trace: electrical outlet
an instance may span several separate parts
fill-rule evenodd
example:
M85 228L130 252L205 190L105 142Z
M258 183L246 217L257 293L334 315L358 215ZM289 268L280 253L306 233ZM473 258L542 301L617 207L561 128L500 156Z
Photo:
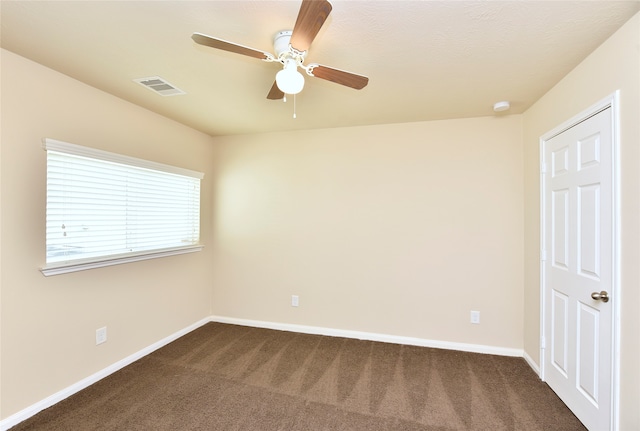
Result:
M96 330L96 345L102 344L103 343L107 341L107 327L103 327Z
M299 299L298 295L292 295L291 300L291 305L294 307L298 307L299 305Z
M470 314L470 322L473 324L479 324L480 322L480 312L478 311L471 311Z

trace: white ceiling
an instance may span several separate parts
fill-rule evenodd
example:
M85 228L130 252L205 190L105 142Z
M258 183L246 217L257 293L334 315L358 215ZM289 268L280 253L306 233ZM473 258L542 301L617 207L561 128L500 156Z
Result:
M2 47L100 89L214 136L232 134L407 122L493 115L492 106L496 101L511 100L511 113L522 113L640 9L640 1L400 1L332 0L333 10L309 51L306 60L369 76L369 85L360 91L307 76L304 90L296 98L297 119L293 119L293 98L287 102L266 100L279 65L198 45L189 37L195 31L272 53L272 36L279 30L292 29L301 2L297 1L0 1ZM188 94L164 98L135 83L133 79L159 75Z

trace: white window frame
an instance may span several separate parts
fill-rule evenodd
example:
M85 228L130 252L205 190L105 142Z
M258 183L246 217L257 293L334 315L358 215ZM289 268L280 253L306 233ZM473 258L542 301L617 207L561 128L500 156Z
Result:
M199 243L181 246L108 255L104 256L47 263L39 269L45 276L49 276L121 264L200 251L205 247ZM43 150L48 151L53 151L136 167L196 178L200 180L204 178L204 174L200 172L113 153L51 139L46 137L43 141Z

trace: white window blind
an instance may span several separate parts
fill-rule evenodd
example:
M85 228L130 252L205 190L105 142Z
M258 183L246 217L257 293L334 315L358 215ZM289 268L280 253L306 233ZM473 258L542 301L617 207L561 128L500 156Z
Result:
M190 250L199 245L200 217L200 185L201 173L53 140L46 138L44 146L47 154L46 262L48 267L58 267L81 262L80 269L98 266L94 262L105 261L109 264L118 263L121 258L133 257L137 260L146 255L152 257Z

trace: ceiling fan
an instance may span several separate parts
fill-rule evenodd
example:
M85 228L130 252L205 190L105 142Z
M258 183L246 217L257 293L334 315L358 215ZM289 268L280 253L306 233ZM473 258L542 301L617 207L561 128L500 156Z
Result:
M280 62L284 67L276 75L275 81L267 96L268 99L275 100L281 99L287 94L298 94L304 86L304 76L298 71L299 67L310 76L326 80L355 89L363 89L368 83L368 77L314 63L303 65L308 49L332 10L331 2L324 0L303 0L300 9L293 31L287 30L278 32L274 38L274 47L275 55L200 33L194 33L191 38L198 44L260 59L269 62Z

